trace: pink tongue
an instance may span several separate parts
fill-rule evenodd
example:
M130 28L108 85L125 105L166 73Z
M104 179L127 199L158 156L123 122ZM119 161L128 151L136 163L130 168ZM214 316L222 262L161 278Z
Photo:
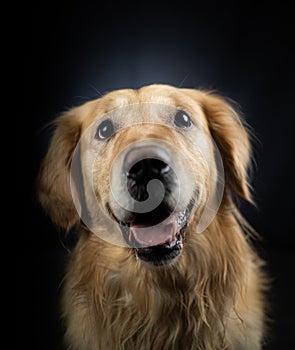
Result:
M174 235L176 231L175 227L176 225L175 221L173 221L168 223L167 222L163 222L157 225L149 227L140 227L137 225L130 225L130 243L134 239L138 245L142 247L146 247L160 245L173 240L174 239Z

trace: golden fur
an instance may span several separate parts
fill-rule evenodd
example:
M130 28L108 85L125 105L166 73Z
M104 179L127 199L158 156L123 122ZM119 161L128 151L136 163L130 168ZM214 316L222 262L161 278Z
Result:
M261 270L262 263L253 250L243 229L243 220L231 197L236 194L251 202L247 174L250 157L250 145L247 131L233 107L218 95L200 90L180 89L163 85L152 85L136 90L125 90L115 91L67 112L56 121L57 126L48 152L42 164L39 179L39 193L40 201L55 223L67 229L80 221L71 197L69 174L73 150L82 134L92 122L111 110L126 105L150 102L173 104L185 108L195 115L213 137L221 153L225 171L225 190L218 214L203 234L196 234L198 214L196 210L187 227L184 250L175 264L162 267L152 267L136 259L132 248L113 245L101 239L80 223L79 241L72 254L68 267L62 301L66 330L65 336L68 349L77 350L140 350L204 349L208 350L235 349L261 350L264 331L264 290L265 279ZM109 147L109 151L101 156L96 166L96 180L100 185L99 200L106 201L109 194L109 185L105 179L112 160L123 146L137 140L141 135L166 138L191 159L188 144L178 138L176 131L171 130L170 134L159 133L159 127L150 126L139 133L138 126L123 131ZM191 166L197 168L192 159Z

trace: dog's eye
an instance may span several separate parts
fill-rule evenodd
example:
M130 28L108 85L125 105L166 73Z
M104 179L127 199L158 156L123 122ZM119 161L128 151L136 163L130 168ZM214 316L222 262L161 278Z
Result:
M114 126L111 120L110 119L106 119L98 126L95 138L99 140L105 140L111 137L115 133Z
M176 114L174 118L174 124L178 127L182 129L187 129L191 127L192 125L192 121L190 117L187 113L182 110L179 110Z

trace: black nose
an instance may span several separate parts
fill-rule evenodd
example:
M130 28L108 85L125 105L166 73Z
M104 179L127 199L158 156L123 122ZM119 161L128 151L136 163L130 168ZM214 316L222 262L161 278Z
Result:
M125 163L125 169L127 177L127 185L129 192L133 198L139 201L145 201L149 196L147 190L147 186L150 181L154 179L160 180L164 186L166 191L168 188L172 170L170 166L170 156L163 148L151 146L148 146L135 148L130 150L126 156Z

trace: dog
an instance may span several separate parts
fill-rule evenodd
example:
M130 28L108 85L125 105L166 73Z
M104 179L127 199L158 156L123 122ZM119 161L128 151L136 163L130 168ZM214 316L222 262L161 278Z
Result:
M255 251L250 240L251 230L235 204L237 197L252 202L248 176L251 154L249 131L233 104L219 94L209 91L154 84L136 90L126 89L110 92L99 98L68 110L55 120L56 127L47 153L42 161L38 181L38 190L40 202L55 224L67 230L77 226L79 239L70 257L64 283L61 312L66 326L65 339L68 349L79 350L197 349L216 350L226 349L243 350L261 349L265 333L266 313L265 291L267 283L262 260Z

